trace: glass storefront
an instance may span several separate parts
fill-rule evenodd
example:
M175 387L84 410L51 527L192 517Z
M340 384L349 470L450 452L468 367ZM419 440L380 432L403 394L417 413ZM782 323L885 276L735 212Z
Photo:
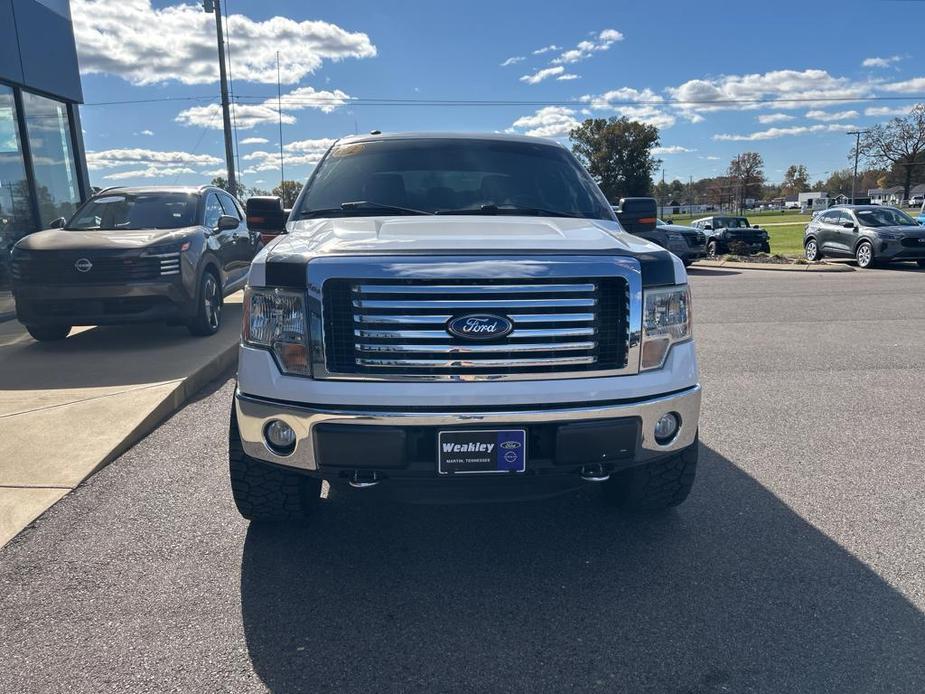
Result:
M38 226L33 217L33 210L19 133L17 109L12 88L0 84L0 315L12 309L8 293L10 281L9 274L9 257L13 244L21 237L35 230Z
M60 217L70 218L80 201L80 195L71 142L70 121L66 104L24 91L22 97L24 114L30 147L41 226L46 227L54 220Z
M69 111L67 104L21 90L22 114L18 110L16 89L0 83L0 316L12 310L10 296L9 258L12 246L25 235L49 226L57 217L70 217L82 200Z

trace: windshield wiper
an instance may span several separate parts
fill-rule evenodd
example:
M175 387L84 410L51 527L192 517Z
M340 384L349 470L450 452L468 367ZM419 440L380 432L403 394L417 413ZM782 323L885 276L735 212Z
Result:
M435 213L423 210L364 200L342 202L340 207L310 210L304 210L299 213L299 218L325 216L341 214L353 211L370 211L374 210L379 211L403 214L424 215L431 215Z

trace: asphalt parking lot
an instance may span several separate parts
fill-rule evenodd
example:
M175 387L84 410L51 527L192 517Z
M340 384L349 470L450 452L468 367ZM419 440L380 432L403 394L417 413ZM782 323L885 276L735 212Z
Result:
M551 501L505 505L436 507L400 505L369 496L332 492L310 528L248 527L233 508L226 477L226 431L232 381L217 383L124 456L72 493L0 552L0 690L12 692L183 691L386 691L925 692L925 512L923 364L925 273L911 269L829 274L694 270L695 322L705 393L699 478L687 504L661 518L626 518L602 507L593 488Z

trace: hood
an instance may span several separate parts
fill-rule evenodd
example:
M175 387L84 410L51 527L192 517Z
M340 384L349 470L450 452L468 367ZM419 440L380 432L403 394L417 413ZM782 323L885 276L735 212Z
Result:
M86 250L123 250L140 249L155 243L183 238L198 227L189 227L178 229L165 229L110 231L75 231L63 229L50 229L27 235L16 244L16 248L35 251Z
M666 224L657 228L667 231L684 234L698 234L702 232L696 228L688 226L672 224Z
M295 256L306 258L321 254L398 254L406 252L479 252L488 249L499 252L596 252L615 250L634 253L658 251L659 247L624 232L616 221L584 219L507 216L446 216L359 217L307 220L289 223L287 233L267 248L269 260L284 260Z
M920 225L895 225L897 226L879 227L862 227L867 231L877 233L875 232L880 232L898 235L919 236L925 234L925 228Z

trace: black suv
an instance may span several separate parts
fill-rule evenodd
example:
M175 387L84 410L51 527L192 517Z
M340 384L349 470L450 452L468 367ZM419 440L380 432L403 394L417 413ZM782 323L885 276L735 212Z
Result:
M219 331L223 298L244 286L251 261L261 244L259 235L249 232L240 203L225 191L212 187L150 187L142 188L109 188L84 203L69 220L59 219L52 223L52 228L26 236L13 246L11 268L17 317L36 340L60 340L67 336L72 326L161 321L186 324L193 335L207 336Z
M758 252L770 253L769 237L768 233L757 225L751 226L747 217L723 216L706 217L693 222L691 226L704 232L707 238L706 247L707 257L714 257L732 252L746 253L748 254Z
M872 205L856 206L843 205L831 208L816 215L805 229L804 244L806 259L814 261L826 256L839 257L854 257L861 268L872 267L877 264L898 261L916 261L920 267L925 267L925 229L907 214L893 207Z

